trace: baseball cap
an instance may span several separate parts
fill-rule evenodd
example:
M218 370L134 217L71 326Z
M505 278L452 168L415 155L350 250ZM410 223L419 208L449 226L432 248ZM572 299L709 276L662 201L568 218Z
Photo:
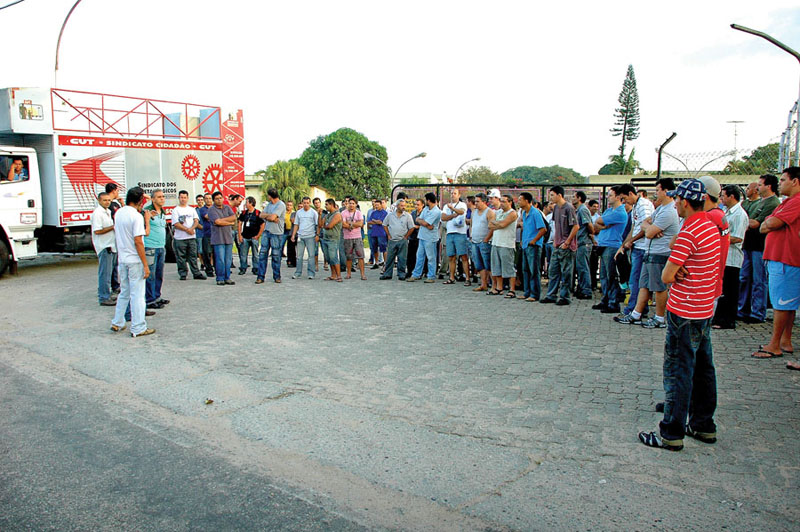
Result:
M718 181L711 176L707 175L698 178L698 180L702 182L705 188L707 194L715 198L719 198L721 191L721 187Z
M501 196L499 189L495 188L493 188L489 190L488 197L491 198L500 198Z
M668 196L673 197L677 196L692 201L703 201L703 196L706 192L703 182L698 179L688 179L681 182L677 189L672 191L666 192Z

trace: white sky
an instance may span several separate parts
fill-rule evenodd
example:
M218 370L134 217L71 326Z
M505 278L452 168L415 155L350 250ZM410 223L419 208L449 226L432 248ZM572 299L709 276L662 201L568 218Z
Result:
M61 45L58 87L215 105L227 111L242 107L245 120L246 170L249 174L279 159L298 157L311 139L344 126L355 129L386 146L393 166L424 150L429 156L407 164L402 171L454 172L461 163L476 156L499 173L513 166L561 164L587 175L595 173L617 149L619 138L610 136L614 109L628 63L634 64L640 96L641 136L633 145L644 168L656 169L655 149L673 130L679 134L669 148L675 154L733 149L733 129L727 120L740 120L738 147L753 148L777 137L785 127L788 110L798 95L800 63L766 41L728 28L733 22L767 32L800 51L800 11L795 0L642 2L565 2L541 6L529 1L327 1L259 2L240 0L83 0L69 21ZM62 21L74 0L30 0L0 11L0 86L52 86L55 44Z

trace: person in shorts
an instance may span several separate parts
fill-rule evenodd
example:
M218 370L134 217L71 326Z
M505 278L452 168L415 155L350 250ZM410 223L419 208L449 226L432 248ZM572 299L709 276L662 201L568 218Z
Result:
M781 204L776 207L760 226L760 232L766 236L763 258L766 262L766 269L768 274L769 294L774 311L772 336L769 342L761 347L752 355L756 358L770 358L794 354L791 335L796 314L800 303L800 167L789 167L784 169L779 181L779 193L787 197ZM796 363L788 363L787 369L800 370L800 365Z
M495 220L488 223L488 227L492 232L491 272L493 280L493 289L486 293L492 295L500 295L503 291L503 283L515 277L515 247L516 241L515 237L517 214L513 206L513 201L510 195L503 195L500 199L500 209L495 212ZM508 298L517 298L513 288L504 296Z
M346 279L351 279L351 269L354 259L358 261L358 267L360 271L362 280L367 280L365 273L363 239L361 229L364 224L364 218L361 212L356 208L357 204L356 199L350 198L346 210L342 212L342 221L344 244L344 251L346 258Z

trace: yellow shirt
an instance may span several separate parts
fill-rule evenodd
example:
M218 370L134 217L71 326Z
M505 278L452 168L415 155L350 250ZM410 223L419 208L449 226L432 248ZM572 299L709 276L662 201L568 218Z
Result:
M292 224L291 217L293 211L288 211L288 209L285 215L285 230L289 230L292 228Z

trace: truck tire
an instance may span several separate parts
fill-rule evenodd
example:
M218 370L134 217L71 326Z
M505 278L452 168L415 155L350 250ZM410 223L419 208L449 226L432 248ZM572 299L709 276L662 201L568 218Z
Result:
M0 276L1 278L9 265L10 261L10 254L9 249L5 241L0 240Z

